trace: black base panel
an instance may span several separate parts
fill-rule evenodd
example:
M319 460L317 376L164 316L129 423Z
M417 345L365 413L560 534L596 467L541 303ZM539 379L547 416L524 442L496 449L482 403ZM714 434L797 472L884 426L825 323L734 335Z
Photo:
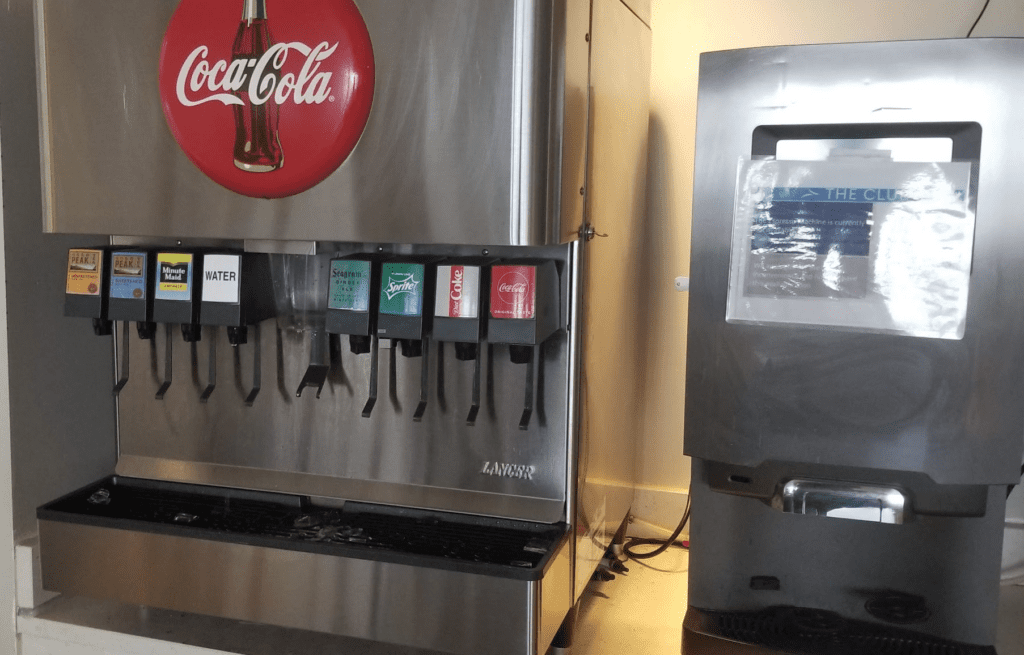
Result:
M540 580L552 556L569 532L565 523L552 525L350 502L340 509L312 504L307 497L110 476L37 509L39 520L75 523L107 528L153 533L420 566L522 580Z
M959 643L904 629L865 621L847 619L836 613L817 609L788 606L777 606L758 611L738 612L714 611L689 607L684 620L683 639L683 654L692 655L996 655L995 647Z

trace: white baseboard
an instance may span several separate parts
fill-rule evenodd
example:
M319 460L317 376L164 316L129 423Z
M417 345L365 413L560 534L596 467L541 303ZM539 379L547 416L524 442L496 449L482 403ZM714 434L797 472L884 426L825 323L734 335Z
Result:
M682 518L687 504L688 492L683 489L644 487L636 487L631 513L634 520L627 530L627 535L648 538L667 538L675 529ZM689 532L688 523L681 534L688 538Z

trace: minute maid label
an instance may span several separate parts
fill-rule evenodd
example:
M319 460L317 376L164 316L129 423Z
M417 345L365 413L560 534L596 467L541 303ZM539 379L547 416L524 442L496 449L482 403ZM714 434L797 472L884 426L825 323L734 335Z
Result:
M157 281L155 298L163 300L191 300L192 282L193 255L188 253L158 253L157 258Z
M138 252L113 252L111 259L111 272L110 297L124 299L144 299L146 291L146 253Z
M425 267L421 264L407 263L385 263L383 267L380 300L380 313L404 316L421 316L423 309L424 281Z
M328 307L332 309L365 312L369 311L371 267L369 261L351 260L335 260L331 262L328 298Z

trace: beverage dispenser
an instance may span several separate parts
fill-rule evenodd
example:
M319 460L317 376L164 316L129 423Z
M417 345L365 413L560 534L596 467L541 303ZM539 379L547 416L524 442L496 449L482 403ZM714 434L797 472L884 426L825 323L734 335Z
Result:
M1021 92L1024 45L1017 39L962 40L785 47L710 53L701 55L690 286L685 453L693 457L691 555L684 645L686 653L993 653L1006 488L1019 480L1024 419L1019 400L1024 389L1021 230L1014 194L1022 126L1006 103Z
M147 271L145 283L129 320L162 325L147 357L121 358L128 382L106 408L113 430L94 425L18 437L85 462L90 447L116 452L116 462L57 480L41 470L18 502L39 521L18 523L37 534L44 587L54 592L451 653L536 655L567 641L582 590L628 514L634 482L635 445L614 425L587 419L595 406L612 407L625 422L639 420L641 388L621 390L615 379L592 372L608 367L640 378L629 276L605 276L592 285L586 269L596 256L633 271L644 211L650 33L645 2L606 0L413 2L408 0L158 0L141 5L131 0L13 0L15 9L35 8L35 44L9 65L38 71L42 210L5 212L4 219L48 232L39 251L70 238L89 253L75 269L87 293L69 293L76 317L126 321L103 277L113 254L117 276ZM107 384L102 372L64 356L54 366L79 394ZM615 297L615 315L593 315L605 296ZM64 272L69 260L64 246L51 267ZM610 238L589 242L595 224Z

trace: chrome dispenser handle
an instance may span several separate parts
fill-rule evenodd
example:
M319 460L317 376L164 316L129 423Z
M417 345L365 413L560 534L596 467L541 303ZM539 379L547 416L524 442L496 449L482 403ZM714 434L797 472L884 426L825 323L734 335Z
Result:
M163 399L172 382L173 356L173 325L168 322L165 326L165 369L164 380L156 393L155 397L158 401Z
M375 333L371 338L370 361L369 397L365 404L361 414L363 418L369 418L377 400L378 390L378 358L379 338Z
M199 399L201 403L207 403L216 386L216 344L218 332L216 326L209 326L208 340L209 344L208 384Z
M117 397L129 380L129 345L130 341L129 336L130 334L129 323L126 321L122 323L122 344L120 356L120 375L112 391L113 396Z
M261 389L261 352L260 327L258 323L253 326L253 344L254 352L253 375L253 386L245 400L245 405L249 407L253 406L255 400Z

